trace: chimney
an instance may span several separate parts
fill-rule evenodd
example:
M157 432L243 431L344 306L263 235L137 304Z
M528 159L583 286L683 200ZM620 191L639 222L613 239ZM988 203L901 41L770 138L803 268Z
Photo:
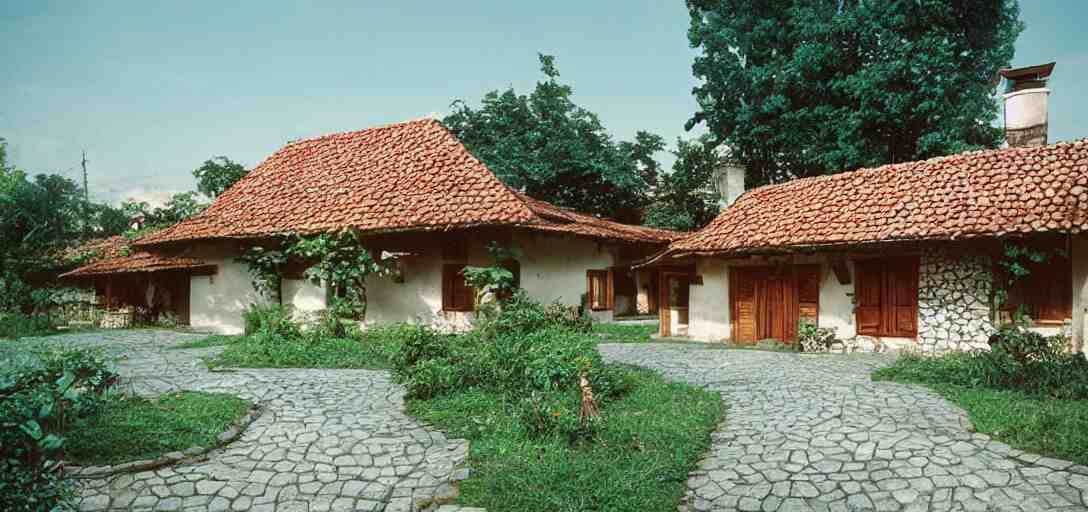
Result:
M1045 85L1056 63L1052 63L1015 69L1003 69L998 73L1007 80L1004 98L1006 141L1010 147L1042 146L1047 144L1048 116L1048 98L1050 91Z
M713 172L712 179L718 198L719 209L724 209L733 204L745 190L745 169L740 163L726 155L721 155Z

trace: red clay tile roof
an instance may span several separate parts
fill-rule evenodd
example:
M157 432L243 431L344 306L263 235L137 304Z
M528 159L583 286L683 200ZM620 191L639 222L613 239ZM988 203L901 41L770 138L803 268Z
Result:
M675 242L655 260L667 255L704 254L731 255L895 241L947 240L1045 232L1088 232L1088 140L1037 147L970 152L946 157L799 180L758 188L746 193L705 228Z
M255 238L293 233L308 234L350 227L368 233L420 230L438 230L487 225L517 226L635 242L664 243L676 237L657 230L627 226L582 215L576 221L564 217L577 215L565 210L553 220L541 217L542 204L531 208L526 199L505 186L446 129L435 119L424 119L293 142L280 149L215 200L212 205L193 218L139 240L135 245L147 247L172 242L225 238Z
M145 272L152 272L165 270L188 269L205 267L209 266L205 261L197 258L183 257L170 257L138 250L127 256L119 256L98 261L63 274L59 277L64 278L84 277L96 275Z
M572 234L580 236L625 241L634 241L655 244L666 243L683 237L686 233L664 229L624 224L596 217L556 206L519 193L517 195L542 221L532 224L531 228L543 231Z
M102 259L115 257L120 255L129 245L130 241L122 235L117 235L109 237L89 240L74 246L69 247L63 250L61 254L63 259L68 260L74 260L86 256L90 262L97 261Z

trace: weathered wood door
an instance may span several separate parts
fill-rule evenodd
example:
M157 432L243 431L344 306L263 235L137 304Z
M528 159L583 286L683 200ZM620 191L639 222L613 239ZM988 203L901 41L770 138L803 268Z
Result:
M759 340L772 339L783 341L796 341L798 324L801 318L817 319L818 312L820 267L816 265L789 265L778 267L732 267L730 274L730 295L733 341L739 343L753 343Z
M855 261L856 283L855 288L856 310L856 320L859 334L873 336L914 337L917 333L918 281L918 262L916 258L890 258Z

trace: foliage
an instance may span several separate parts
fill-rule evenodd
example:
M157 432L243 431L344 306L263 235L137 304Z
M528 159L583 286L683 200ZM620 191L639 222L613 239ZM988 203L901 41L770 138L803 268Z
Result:
M397 269L391 259L377 259L363 243L362 238L358 231L350 228L335 232L305 237L299 237L291 242L287 250L288 255L295 256L315 263L305 271L306 278L315 283L326 287L334 301L333 309L339 312L347 312L349 317L365 320L367 302L366 281L369 276L392 276Z
M518 286L514 273L508 267L511 262L516 262L520 256L520 252L515 249L508 249L493 241L487 244L486 248L493 262L489 267L466 266L462 271L466 284L475 290L475 303L478 314L486 316L494 313L493 308L489 307L510 296Z
M1081 354L1067 352L1068 340L1063 337L1046 338L1014 324L1003 329L993 338L991 351L956 352L936 357L902 355L893 366L876 371L873 379L941 385L946 384L968 387L1015 391L1033 396L1063 399L1088 399L1088 362Z
M1080 464L1088 464L1088 401L1045 398L1038 397L1015 391L1005 391L949 385L930 385L939 393L967 411L971 420L978 432L987 434L1017 449L1070 461Z
M824 352L829 350L837 340L835 328L824 328L818 327L816 323L806 319L802 319L799 323L798 328L798 343L802 350L808 352Z
M677 148L673 153L676 157L671 172L661 177L660 184L656 189L653 203L647 211L645 221L647 225L676 230L689 231L698 229L709 223L719 212L717 201L718 197L712 183L714 171L719 162L719 158L710 137L705 136L688 141L677 138Z
M997 260L997 265L1002 272L1004 279L1000 286L995 286L995 299L998 306L1004 305L1008 299L1009 291L1020 282L1024 281L1030 274L1032 267L1049 262L1055 256L1068 256L1063 249L1051 250L1042 250L1027 244L1020 244L1008 242L1003 246L1002 257ZM1021 306L1014 314L1014 321L1024 321L1023 317L1029 313Z
M21 344L15 349L9 348L0 354L0 510L50 510L70 503L74 490L62 477L60 462L64 457L66 431L79 419L95 412L100 408L106 389L115 382L115 376L98 351L30 346Z
M127 231L125 235L130 239L134 239L147 233L164 229L196 215L205 209L209 205L202 201L197 192L176 193L161 207L152 208L147 202L122 201L121 209L128 219L143 218L143 224L139 229Z
M229 335L212 335L202 338L198 338L190 340L174 345L167 347L168 350L176 350L193 349L215 347L228 345L238 340L241 336Z
M279 249L267 248L260 246L251 246L244 251L242 255L238 257L237 261L246 265L251 277L251 281L254 288L261 295L277 303L281 302L282 286L282 270L288 261L286 252Z
M651 337L659 331L659 324L655 322L646 324L636 323L629 324L619 323L593 323L592 330L600 339L599 343L647 343L651 341Z
M262 305L252 304L243 312L244 332L246 336L260 333L264 333L283 338L296 338L301 336L301 331L285 307L277 304Z
M693 90L700 107L687 125L705 123L718 142L725 144L748 170L751 182L755 185L882 164L922 159L978 148L1000 146L1002 130L992 125L998 108L993 99L997 71L1010 64L1015 40L1022 29L1017 0L928 0L901 2L798 0L687 0L691 21L688 40L699 51L692 68L700 84Z
M512 89L487 92L476 109L460 99L452 103L453 112L443 119L443 123L482 161L507 185L534 197L562 206L633 222L639 221L637 211L647 203L649 187L656 181L657 164L651 156L665 147L659 136L639 131L634 141L617 143L612 139L596 115L574 103L570 86L560 82L554 57L541 54L539 58L544 78L529 95L519 94Z
M79 465L113 464L154 458L169 452L184 450L194 446L207 447L216 445L218 436L246 412L251 405L245 400L227 394L192 392L180 392L163 395L155 399L117 396L105 402L99 413L76 421L67 434L67 459Z
M214 199L246 175L248 171L241 165L224 156L218 156L207 160L198 168L192 172L197 181L197 190L206 196Z
M460 484L459 504L497 510L619 510L674 511L684 491L688 474L709 447L711 432L722 419L723 409L717 393L678 383L671 383L653 372L622 367L606 367L615 373L611 380L623 380L629 389L626 394L603 405L604 422L598 428L594 442L571 443L563 435L549 435L545 432L569 430L578 426L575 392L536 396L541 400L529 400L485 389L468 389L427 400L411 400L407 405L409 413L455 437L470 439L469 465L473 476ZM537 406L542 428L524 415ZM560 428L549 427L547 423L568 425Z
M43 336L54 332L51 318L46 315L27 315L20 313L0 313L0 338L12 338L16 339L25 337Z

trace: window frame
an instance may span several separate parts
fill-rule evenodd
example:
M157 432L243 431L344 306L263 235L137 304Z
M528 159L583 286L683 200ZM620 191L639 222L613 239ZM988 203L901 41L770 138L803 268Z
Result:
M1033 325L1040 326L1060 326L1073 317L1072 258L1052 254L1047 262L1029 264L1029 273L1007 290L1005 301L1001 306L1002 322L1012 322L1013 314L1023 306ZM1063 318L1043 317L1044 312L1049 313L1060 310ZM1008 280L1008 273L1001 270L999 284ZM1061 296L1058 301L1050 303L1059 292ZM1039 286L1044 283L1052 286L1044 289Z
M596 270L598 269L591 269L586 271L587 289L587 307L592 311L607 311L612 310L614 306L613 273L612 269ZM604 296L602 301L595 301L596 295L594 291L594 280L600 280L603 279L603 286L601 286ZM600 302L599 306L595 303Z

